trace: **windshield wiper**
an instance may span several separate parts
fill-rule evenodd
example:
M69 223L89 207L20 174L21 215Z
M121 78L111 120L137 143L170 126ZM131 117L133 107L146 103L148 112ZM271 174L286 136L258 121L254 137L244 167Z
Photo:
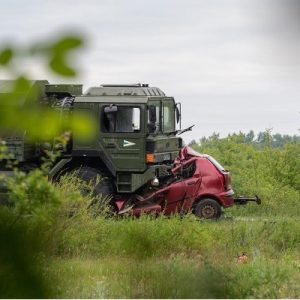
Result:
M167 133L168 136L172 134L173 134L177 135L176 134L180 135L184 133L185 132L193 130L191 129L196 125L193 125L189 127L182 130L177 130Z

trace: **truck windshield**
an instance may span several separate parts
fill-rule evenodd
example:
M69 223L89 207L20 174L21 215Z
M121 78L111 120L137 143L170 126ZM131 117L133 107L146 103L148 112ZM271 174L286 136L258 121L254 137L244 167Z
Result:
M162 113L163 119L163 132L166 133L175 131L175 108L173 100L163 101L163 115Z
M175 131L175 108L174 101L172 100L165 100L161 101L152 101L148 104L155 107L156 115L156 120L155 124L151 124L150 119L150 112L148 109L148 131L151 133L156 133L161 132L166 133Z
M148 129L149 133L156 133L161 131L160 120L160 101L151 101L150 104L151 106L155 107L156 117L156 119L155 124L151 124L150 119L150 112L148 109Z

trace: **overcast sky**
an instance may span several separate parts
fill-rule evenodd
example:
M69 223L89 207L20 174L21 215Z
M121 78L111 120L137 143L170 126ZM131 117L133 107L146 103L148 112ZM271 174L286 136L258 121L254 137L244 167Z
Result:
M215 131L223 136L229 133L253 129L256 133L272 127L274 132L297 134L300 127L300 91L299 87L300 71L300 1L294 0L222 0L95 0L77 1L73 0L47 1L29 0L25 1L9 0L0 0L1 5L0 18L0 41L1 45L11 42L21 45L67 32L75 32L85 36L86 46L76 58L81 70L80 77L74 79L76 83L84 82L84 88L105 83L147 83L158 87L183 104L183 127L195 124L193 132L184 134L186 141L210 135ZM48 79L54 82L66 81L49 75L46 70L36 64L27 66L33 79ZM7 77L0 72L0 79Z

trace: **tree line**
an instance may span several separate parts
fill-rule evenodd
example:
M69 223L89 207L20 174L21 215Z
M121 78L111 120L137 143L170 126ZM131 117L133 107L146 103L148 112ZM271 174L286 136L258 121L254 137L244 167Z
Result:
M207 145L214 142L218 140L232 140L236 142L234 143L241 144L249 144L253 145L257 149L263 149L264 147L279 148L283 148L286 144L295 143L300 143L300 135L293 135L276 133L274 134L272 133L272 129L266 129L268 130L258 132L258 135L251 129L247 134L240 131L237 133L228 134L227 137L221 138L219 133L214 132L211 136L207 137L204 136L199 139L198 142L194 139L188 144L189 146L200 145Z

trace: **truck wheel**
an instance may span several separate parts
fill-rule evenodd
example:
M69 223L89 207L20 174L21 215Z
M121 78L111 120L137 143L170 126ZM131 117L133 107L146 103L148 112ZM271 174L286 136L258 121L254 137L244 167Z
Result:
M109 177L104 174L100 171L94 168L86 166L83 166L75 170L75 175L82 180L88 184L91 184L92 191L93 195L95 196L101 194L105 196L110 196L114 194L114 187L112 178ZM91 191L90 189L90 191L86 191L86 193Z
M218 219L221 215L221 207L219 203L216 200L207 198L202 200L196 205L195 210L194 212L197 217L205 219Z

